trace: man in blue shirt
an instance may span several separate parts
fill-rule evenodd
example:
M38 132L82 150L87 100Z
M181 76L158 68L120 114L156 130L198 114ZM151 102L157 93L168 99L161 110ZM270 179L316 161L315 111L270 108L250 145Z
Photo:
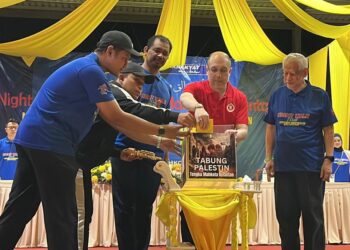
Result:
M269 101L268 112L265 117L266 127L266 155L265 161L268 174L275 177L274 185L276 213L279 224L282 250L293 250L300 249L299 228L299 222L301 214L303 219L304 243L304 250L325 250L325 239L323 209L323 202L325 187L325 181L329 181L333 159L333 124L337 121L328 96L325 91L317 87L312 86L305 78L308 74L308 61L303 55L296 53L290 53L283 61L284 85L274 92Z
M35 213L42 201L49 250L74 250L78 249L77 238L77 210L75 192L75 180L79 166L74 157L75 151L78 144L90 129L97 114L113 127L136 140L155 145L161 140L157 135L173 138L184 133L179 132L179 126L159 125L153 124L122 111L111 93L105 72L117 76L126 65L131 54L139 57L139 53L134 50L131 40L125 33L117 31L109 31L104 34L98 43L95 52L66 64L54 72L44 83L20 125L15 139L19 160L16 174L8 201L0 218L0 250L12 250L21 236L25 226ZM164 150L174 149L175 145L172 139L163 139L162 146Z
M13 180L13 179L15 175L17 165L18 155L16 151L16 147L13 141L15 137L17 130L18 126L18 122L17 121L13 119L9 119L6 125L5 130L7 136L0 140L0 180Z

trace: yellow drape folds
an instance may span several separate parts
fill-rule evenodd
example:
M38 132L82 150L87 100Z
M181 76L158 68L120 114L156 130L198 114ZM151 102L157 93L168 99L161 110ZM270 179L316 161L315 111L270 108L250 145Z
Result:
M22 57L29 67L36 57L44 57L54 60L62 57L70 52L80 44L103 20L115 5L117 4L118 0L100 1L102 0L87 0L75 10L64 18L46 29L28 37L14 41L0 44L0 53L9 55Z
M350 5L338 5L332 4L328 2L321 0L294 0L304 5L320 11L328 13L341 14L350 14Z
M3 8L17 4L26 1L24 0L1 0L0 3L0 8Z
M337 38L341 36L350 30L350 25L339 26L329 25L321 22L309 15L299 7L291 0L271 0L272 3L286 16L293 22L302 28L310 32L324 37L331 38Z
M191 0L165 0L160 18L156 32L156 34L163 35L168 38L169 38L172 43L173 47L169 58L166 63L161 70L180 65L184 65L186 61L187 51L189 35L190 22L191 4Z
M309 57L309 79L312 85L322 88L324 90L326 90L326 85L327 67L328 47L328 46L325 47L319 50L310 56Z
M343 139L343 147L347 149L349 148L349 139L350 117L350 51L350 32L348 35L334 41L329 45L330 66L331 88L332 98L332 102L333 108L339 122L335 124L335 131L341 134Z
M234 190L202 189L184 189L182 190L164 194L157 209L156 214L165 225L169 226L171 213L169 204L172 198L175 196L179 202L183 210L197 249L201 250L202 249L224 249L233 216L237 213L239 208L241 195L240 191ZM248 204L248 228L254 228L256 221L256 209L254 201L251 196L249 197Z
M265 34L259 25L251 11L246 1L247 0L213 0L215 10L223 37L227 48L231 56L238 61L248 61L263 65L268 65L280 63L285 55L275 47Z

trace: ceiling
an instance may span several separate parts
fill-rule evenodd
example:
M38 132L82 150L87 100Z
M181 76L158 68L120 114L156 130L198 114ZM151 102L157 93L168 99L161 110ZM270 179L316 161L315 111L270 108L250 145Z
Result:
M0 16L5 17L41 18L48 19L60 19L69 13L81 4L83 0L27 0L19 4L5 8L0 9ZM107 17L105 21L136 23L157 23L163 6L163 0L120 0L116 6ZM261 26L266 29L294 29L296 26L290 21L277 9L273 5L270 0L247 0L250 7ZM218 26L213 4L211 0L192 0L191 17L191 25L196 26ZM350 24L350 15L336 15L325 13L300 5L304 10L314 17L323 22L330 24ZM349 0L326 0L337 5L345 4L349 4Z

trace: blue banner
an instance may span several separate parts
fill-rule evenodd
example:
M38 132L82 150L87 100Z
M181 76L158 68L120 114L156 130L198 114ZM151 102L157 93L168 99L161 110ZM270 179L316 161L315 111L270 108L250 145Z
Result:
M241 176L248 175L253 178L257 169L262 167L265 151L264 143L265 131L265 125L263 121L264 114L267 110L268 99L273 91L283 84L281 65L262 66L251 63L232 61L232 72L230 76L230 80L231 84L244 92L247 96L249 104L249 119L250 123L249 128L248 138L238 146L237 153L237 176ZM48 76L55 70L66 63L74 59L85 55L80 53L70 53L70 54L58 60L53 61L41 58L37 58L31 67L27 67L20 58L0 55L0 126L4 128L6 121L11 117L21 120L24 114L30 105L35 95ZM185 112L179 100L179 98L185 86L191 82L207 79L206 70L207 58L199 57L188 57L185 65L172 68L166 71L162 72L162 76L168 81L172 89L171 109L178 112ZM169 160L177 162L182 160L178 157L171 155ZM5 135L4 129L0 130L1 139Z

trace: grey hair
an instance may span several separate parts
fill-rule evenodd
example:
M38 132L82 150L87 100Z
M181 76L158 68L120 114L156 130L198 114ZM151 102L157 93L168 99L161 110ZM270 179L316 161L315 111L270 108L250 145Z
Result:
M303 55L299 53L289 53L283 60L282 64L283 68L289 62L296 62L298 65L298 70L308 69L308 59Z

